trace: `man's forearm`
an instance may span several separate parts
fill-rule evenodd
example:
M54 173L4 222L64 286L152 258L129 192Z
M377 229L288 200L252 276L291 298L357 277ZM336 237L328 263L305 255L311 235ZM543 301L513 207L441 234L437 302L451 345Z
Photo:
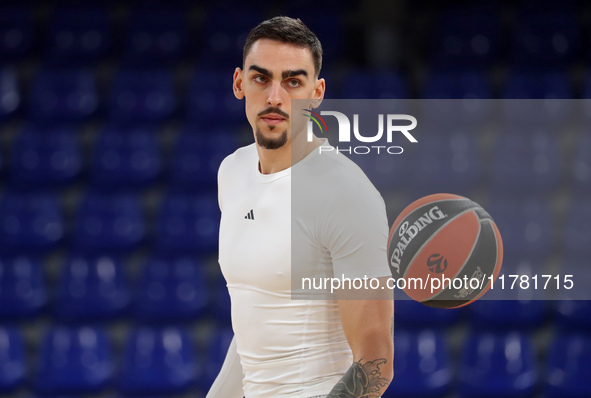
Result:
M370 361L366 361L362 359L353 363L345 374L335 386L328 395L327 398L379 398L388 386L392 379L392 374L387 370L392 368L392 364L389 364L386 358L380 358Z

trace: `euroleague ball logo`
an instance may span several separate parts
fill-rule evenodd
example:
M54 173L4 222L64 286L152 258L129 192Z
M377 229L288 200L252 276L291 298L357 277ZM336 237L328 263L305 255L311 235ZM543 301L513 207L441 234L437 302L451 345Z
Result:
M431 272L440 273L444 272L447 268L448 264L447 260L440 254L439 253L435 253L430 256L427 261L427 266Z
M405 233L408 228L409 224L409 222L407 221L400 226L399 231L399 236L402 237Z

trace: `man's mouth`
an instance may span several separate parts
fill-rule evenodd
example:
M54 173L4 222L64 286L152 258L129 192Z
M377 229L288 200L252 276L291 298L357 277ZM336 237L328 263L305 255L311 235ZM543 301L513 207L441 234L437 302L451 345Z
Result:
M261 117L261 119L266 123L270 125L277 125L287 120L283 117L279 115L275 114L268 114Z

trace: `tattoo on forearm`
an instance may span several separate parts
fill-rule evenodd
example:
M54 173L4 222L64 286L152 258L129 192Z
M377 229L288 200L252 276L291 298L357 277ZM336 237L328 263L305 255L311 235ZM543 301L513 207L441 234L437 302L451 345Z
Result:
M384 357L373 361L368 361L363 364L361 359L352 365L341 379L330 392L327 398L371 398L378 397L382 388L387 386L391 381L382 377L380 366L388 362Z

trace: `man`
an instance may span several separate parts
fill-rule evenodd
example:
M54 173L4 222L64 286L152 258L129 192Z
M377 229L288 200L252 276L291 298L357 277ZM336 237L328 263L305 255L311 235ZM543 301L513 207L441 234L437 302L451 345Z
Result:
M276 17L262 23L251 31L244 46L243 69L236 68L233 80L234 94L240 100L244 99L247 118L253 129L255 143L238 150L223 161L218 174L220 208L222 213L220 228L219 260L231 297L233 327L235 335L222 368L208 394L207 398L241 398L380 397L393 377L393 344L392 335L393 307L392 292L383 300L352 299L343 295L338 299L296 299L292 296L296 263L312 269L329 270L333 276L384 278L389 275L386 259L386 247L388 228L383 199L356 165L335 151L320 155L318 148L329 143L316 137L308 142L302 108L291 110L292 100L306 100L310 107L317 107L324 97L325 81L319 78L323 51L317 38L301 21L285 17ZM297 174L307 192L292 196L292 172Z

